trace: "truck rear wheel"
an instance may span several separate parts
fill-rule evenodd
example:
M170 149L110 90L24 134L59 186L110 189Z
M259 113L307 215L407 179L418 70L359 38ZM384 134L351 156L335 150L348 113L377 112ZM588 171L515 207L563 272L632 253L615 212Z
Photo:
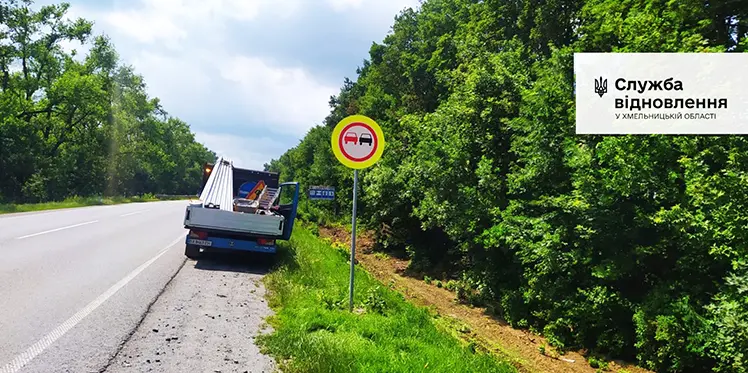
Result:
M199 246L193 245L189 245L188 243L185 248L185 256L186 256L191 259L198 259L201 255L200 249Z

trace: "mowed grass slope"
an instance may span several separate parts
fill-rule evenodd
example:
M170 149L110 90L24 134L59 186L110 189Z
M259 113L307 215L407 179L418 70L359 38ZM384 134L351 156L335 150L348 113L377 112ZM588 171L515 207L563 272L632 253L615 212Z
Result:
M389 289L361 269L356 268L354 312L348 312L348 291L349 269L346 249L333 247L313 234L310 227L297 224L291 241L281 247L279 268L266 277L269 301L276 314L269 319L274 331L257 339L260 345L280 362L285 372L515 372L514 367L487 354L477 353L457 339L438 329L428 311L410 304L398 293Z

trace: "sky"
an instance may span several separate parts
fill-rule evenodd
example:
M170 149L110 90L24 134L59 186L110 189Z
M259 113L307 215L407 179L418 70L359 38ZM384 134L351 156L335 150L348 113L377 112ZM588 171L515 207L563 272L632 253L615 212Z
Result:
M419 0L66 0L70 5L69 18L82 17L94 22L94 33L108 35L118 51L122 63L131 65L144 77L151 97L158 97L168 114L188 122L198 141L219 154L230 159L239 167L257 169L299 143L310 128L321 123L329 112L329 97L338 93L345 77L355 80L357 67L362 65L373 42L381 42L391 29L395 16L403 9L418 6ZM66 45L83 53L88 49L79 45ZM37 6L57 2L57 0L36 1Z

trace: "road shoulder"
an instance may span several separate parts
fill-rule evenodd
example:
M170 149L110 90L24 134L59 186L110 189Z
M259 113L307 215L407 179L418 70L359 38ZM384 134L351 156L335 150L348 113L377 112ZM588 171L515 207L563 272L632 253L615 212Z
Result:
M198 261L186 260L179 272L152 306L141 323L108 366L105 372L184 372L188 371L211 372L273 372L275 365L273 359L262 354L254 342L256 335L270 331L264 320L272 312L264 300L265 290L261 280L267 269L245 264L227 264L237 262L226 258L206 258Z

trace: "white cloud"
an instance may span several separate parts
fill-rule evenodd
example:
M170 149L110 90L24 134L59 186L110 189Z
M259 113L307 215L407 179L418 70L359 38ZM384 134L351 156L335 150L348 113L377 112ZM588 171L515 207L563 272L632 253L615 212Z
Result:
M309 128L322 121L329 111L328 98L339 90L338 86L327 85L314 78L308 71L298 66L277 66L258 58L231 52L222 42L228 35L221 30L227 20L251 21L260 15L270 17L293 15L301 4L301 0L139 0L137 8L114 10L97 15L91 10L76 8L73 15L103 21L103 30L111 35L119 49L122 41L137 48L132 52L122 56L125 63L132 64L137 73L144 75L150 96L160 97L167 111L186 120L192 117L209 117L211 111L230 109L236 112L235 121L265 131L302 137Z
M138 42L151 44L157 41L163 41L169 44L180 41L188 36L186 30L178 26L165 14L159 14L152 12L143 12L130 10L128 11L118 11L107 14L105 21L123 33L137 40Z
M354 22L361 35L372 35L372 39L383 38L396 13L405 6L418 6L418 0L330 0L320 1L298 0L120 0L114 8L87 7L74 1L69 13L70 18L81 17L94 21L96 33L104 32L111 37L124 63L133 65L138 73L144 75L150 95L160 98L167 112L189 122L198 139L211 149L234 160L243 167L260 168L272 158L276 158L329 113L328 98L337 93L344 73L332 85L315 75L304 65L306 56L285 57L286 63L277 62L272 50L259 52L264 38L262 25L273 24L274 40L292 40L299 31L323 35L344 33L338 21ZM337 59L336 48L346 51L351 45L335 44L335 48L328 48L331 64ZM360 43L354 39L340 37L336 43ZM319 28L319 19L329 19L329 27ZM237 50L245 46L256 47L252 52ZM306 25L307 21L318 22L316 27ZM252 34L243 34L245 24Z
M90 51L91 47L89 43L83 44L76 40L72 41L68 40L63 40L59 42L59 43L62 50L67 53L72 53L73 51L77 52L75 58L79 61L83 61L88 53Z
M214 134L202 132L195 132L196 141L200 142L213 151L220 157L222 156L234 162L237 167L262 170L264 164L269 162L271 158L276 158L286 151L288 146L267 137L258 137L249 139L244 137L224 134Z
M286 18L293 15L300 5L300 0L139 0L139 6L133 9L129 3L127 9L119 9L104 14L104 20L118 31L135 39L142 43L151 44L161 42L172 48L195 43L194 39L209 36L217 37L223 28L225 21L250 21L256 19L262 12L275 17Z
M349 12L353 10L359 11L363 11L370 16L374 13L383 13L390 15L394 18L395 14L406 7L418 8L420 0L326 0L327 4L334 10L337 12Z
M146 50L142 50L139 54L130 58L128 62L135 68L135 72L144 76L149 95L160 98L167 112L179 117L190 116L210 109L209 104L211 96L215 97L215 92L210 92L215 80L211 79L210 71L205 68L202 60L195 58L186 58L180 55L169 56Z
M182 118L199 117L207 118L231 110L235 123L247 126L241 130L250 133L260 132L303 137L308 129L321 122L329 112L328 101L330 96L336 94L340 88L319 81L303 68L276 66L258 58L242 56L226 56L210 50L197 50L190 59L181 55L167 56L144 50L130 60L137 72L145 76L149 94L161 98L166 111Z
M294 67L282 67L272 66L258 58L239 56L225 61L221 69L221 74L223 78L236 83L242 95L242 104L252 113L259 115L259 119L267 121L278 126L273 129L279 132L287 133L301 137L313 126L320 123L329 112L328 102L331 95L337 93L338 87L324 84L318 81L302 68Z
M327 0L328 5L329 5L336 11L341 12L353 8L358 8L362 6L364 0Z

